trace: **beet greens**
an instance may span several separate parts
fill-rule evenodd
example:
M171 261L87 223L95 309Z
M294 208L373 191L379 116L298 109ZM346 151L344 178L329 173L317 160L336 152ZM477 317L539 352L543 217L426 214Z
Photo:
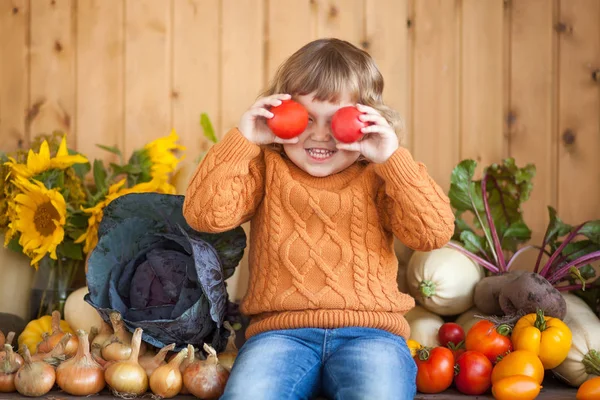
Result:
M465 160L456 166L452 173L449 195L452 206L455 210L455 233L452 240L448 245L460 251L492 273L497 274L505 272L510 268L512 255L519 253L518 247L530 239L532 233L522 218L521 204L529 198L532 188L532 179L535 174L535 166L528 164L523 169L516 166L514 159L506 158L501 165L495 164L485 168L481 180L474 182L473 178L477 164L474 160ZM473 215L473 228L461 217L466 212Z
M517 258L525 251L536 248L540 251L533 271L546 279L559 290L570 290L585 289L586 281L596 275L590 263L600 259L600 220L587 221L575 227L561 221L554 208L549 207L549 222L541 246L525 246L518 249L519 245L524 244L531 238L531 232L523 220L520 205L529 198L532 188L531 180L535 174L535 167L529 164L523 168L518 168L512 158L504 159L503 165L494 164L484 169L482 181L473 181L476 164L474 160L463 160L452 172L449 195L452 206L456 209L455 234L453 239L462 245L450 241L449 246L458 250L494 274L500 274L508 271ZM483 232L480 236L460 217L466 210L474 214L474 227ZM582 236L587 239L574 241L577 236ZM549 257L542 265L544 253ZM559 286L567 281L571 285Z

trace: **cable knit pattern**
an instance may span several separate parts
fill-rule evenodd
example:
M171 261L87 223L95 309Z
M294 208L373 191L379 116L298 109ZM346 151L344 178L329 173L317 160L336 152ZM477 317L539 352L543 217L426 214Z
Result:
M398 291L396 280L398 264L393 248L393 234L412 249L425 251L441 247L450 239L454 228L454 217L447 197L427 173L425 166L414 161L407 150L399 149L383 164L354 164L338 174L322 178L312 177L273 150L261 148L247 141L237 129L232 129L219 144L214 145L199 166L189 185L184 204L184 217L194 229L207 232L221 232L252 221L248 248L250 272L249 288L242 301L241 310L252 318L246 333L247 338L267 330L307 327L334 328L348 326L359 326L383 329L408 338L411 331L403 315L415 305L413 297Z

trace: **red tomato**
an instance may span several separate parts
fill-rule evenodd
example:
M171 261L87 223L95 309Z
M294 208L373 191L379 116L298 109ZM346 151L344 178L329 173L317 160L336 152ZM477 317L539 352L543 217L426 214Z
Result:
M437 347L433 348L424 348L419 350L415 356L414 359L418 368L416 382L418 391L424 393L440 393L447 389L452 383L454 375L454 358L451 351L444 347Z
M308 112L301 104L292 100L283 100L279 106L273 107L269 110L274 114L273 118L267 119L267 125L275 135L283 139L291 139L301 134L306 128L308 124Z
M450 342L457 346L465 339L465 332L461 326L457 324L452 322L448 322L443 324L438 331L438 339L440 344L445 347L451 347L448 345Z
M511 339L506 335L510 334L510 329L505 326L501 325L497 328L492 322L485 320L481 320L474 325L467 334L465 340L466 350L478 351L482 353L494 364L498 361L498 357L505 355L513 350Z
M362 138L363 134L360 129L369 125L369 123L361 121L358 117L362 114L355 106L349 106L338 109L332 118L331 125L333 136L339 141L345 143L352 143Z
M491 375L493 368L491 361L482 353L474 351L466 351L457 360L455 368L455 383L456 387L461 393L469 395L479 395L484 393L491 387Z

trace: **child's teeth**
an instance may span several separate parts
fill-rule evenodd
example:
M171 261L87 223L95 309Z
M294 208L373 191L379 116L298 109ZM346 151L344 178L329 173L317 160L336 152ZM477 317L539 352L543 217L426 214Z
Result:
M324 149L309 149L308 151L311 156L311 157L318 158L326 158L333 154L333 151L328 150Z

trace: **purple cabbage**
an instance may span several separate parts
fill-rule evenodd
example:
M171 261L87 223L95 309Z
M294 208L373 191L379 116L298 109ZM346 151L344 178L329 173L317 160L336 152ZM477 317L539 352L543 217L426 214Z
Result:
M89 257L87 277L89 292L84 299L95 308L106 322L110 321L109 316L112 311L119 311L127 329L132 332L138 327L143 329L143 340L159 348L175 342L177 351L189 344L201 348L205 341L220 351L224 349L228 332L222 326L230 307L225 282L234 272L243 255L246 244L246 235L241 227L218 234L211 234L194 231L187 223L182 214L183 196L152 193L128 194L116 199L105 208L99 230L99 242Z

